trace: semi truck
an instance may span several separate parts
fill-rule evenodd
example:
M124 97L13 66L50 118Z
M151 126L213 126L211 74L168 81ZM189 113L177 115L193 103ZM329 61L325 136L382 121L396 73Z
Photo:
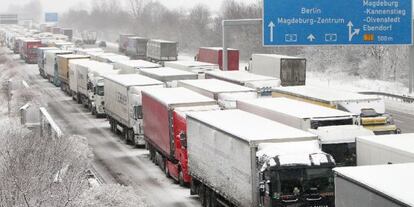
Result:
M52 83L56 86L58 87L60 86L60 82L58 69L57 56L59 55L72 54L72 52L71 51L59 50L49 50L45 51L45 70L46 78Z
M336 164L332 156L320 150L316 135L300 130L239 110L223 110L221 111L195 112L187 114L187 142L188 158L191 180L191 194L198 194L203 206L233 206L244 207L261 206L265 207L286 206L334 206L334 187L332 169Z
M180 80L191 80L198 79L198 75L197 74L185 71L172 68L164 67L160 68L146 69L140 69L140 74L161 81L165 83L167 87L171 88L172 87L177 87L177 81Z
M27 39L23 40L23 52L22 57L23 55L23 60L27 63L31 64L35 64L37 60L37 48L41 47L42 45L40 41L41 40L31 39Z
M152 39L148 41L147 46L147 59L153 62L158 62L162 63L166 61L176 61L178 58L178 53L177 42L164 40L154 39Z
M92 60L86 59L75 59L69 61L69 81L70 95L72 96L73 100L75 100L79 103L81 102L79 98L78 97L78 72L77 68L81 66L80 65L86 65Z
M282 87L273 89L272 97L285 97L315 104L322 106L349 112L360 116L360 122L364 127L373 131L376 135L389 134L395 134L401 132L394 123L392 116L385 112L385 104L383 99L377 96L364 95L352 92L351 92L323 87L307 86L292 86L288 87Z
M119 75L105 76L104 85L104 97L105 111L111 127L111 131L115 133L121 134L121 137L126 140L127 143L132 143L139 146L145 145L144 136L141 91L150 88L163 88L164 84L157 80L137 74L123 74Z
M282 86L290 86L305 85L306 81L306 59L304 58L288 56L273 54L252 54L252 55L248 70L251 72L256 74L269 76L279 78Z
M57 58L58 71L59 75L60 85L61 89L68 94L70 94L71 93L69 85L69 64L70 60L77 59L89 59L89 56L73 54L69 54L67 55L58 55Z
M58 50L58 48L54 47L39 47L37 50L37 61L39 69L39 74L44 78L46 78L46 75L44 71L45 61L45 51L50 50Z
M414 206L414 198L412 195L412 187L414 184L414 179L412 179L412 173L414 170L414 164L410 163L405 164L381 165L370 166L348 167L334 168L335 176L335 207L342 207L358 206L369 207L403 207Z
M161 67L161 65L143 60L121 60L114 63L114 65L115 69L117 69L121 70L121 73L127 74L136 73L140 73L140 69L151 68L157 68Z
M201 47L195 59L201 62L205 62L219 65L219 69L223 70L223 48L221 47ZM230 48L228 48L227 51L227 57L228 63L227 70L232 70L230 71L239 70L239 50Z
M216 64L202 62L196 61L180 61L182 60L178 61L165 62L165 67L168 67L183 70L189 72L197 73L199 77L199 79L205 79L205 73L208 71L212 71L219 70L219 66Z
M308 103L285 98L262 98L264 99L244 100L237 101L237 108L244 111L258 115L295 128L310 132L318 136L319 142L323 151L333 156L336 162L337 166L352 166L356 165L356 153L355 140L357 136L362 136L373 135L373 132L360 126L358 122L358 116L353 114Z
M126 55L130 57L132 59L144 59L146 58L147 48L148 39L147 38L139 37L133 36L135 37L128 37L128 45L126 51Z
M273 88L280 87L280 79L268 76L264 76L251 73L243 71L223 71L217 70L215 71L210 71L206 72L206 79L213 78L225 81L244 86L251 88L256 89L260 96L271 96Z
M118 47L118 51L122 53L125 53L128 45L128 37L132 37L137 35L131 34L120 34L119 37Z
M410 133L408 134L387 135L377 136L364 136L358 137L356 141L357 155L357 162L358 166L367 165L397 164L400 163L409 163L414 162L414 134Z
M258 94L257 94L256 90L242 86L227 82L215 79L202 79L198 80L179 80L177 86L179 87L183 87L194 91L208 97L217 100L221 108L226 109L232 109L236 108L236 101L239 100L253 99L258 98Z
M183 186L190 184L191 178L188 173L188 159L185 139L186 137L186 114L190 112L220 110L215 100L208 98L190 90L183 88L166 88L162 89L156 88L143 90L142 95L142 109L144 116L144 130L145 138L150 154L150 159L159 166L166 173L167 177L171 177Z

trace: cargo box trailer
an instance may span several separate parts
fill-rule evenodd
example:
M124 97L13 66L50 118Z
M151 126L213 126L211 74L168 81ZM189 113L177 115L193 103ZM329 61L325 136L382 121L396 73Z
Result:
M132 37L137 35L131 34L120 34L119 37L118 47L118 51L122 53L125 53L128 45L128 37Z
M70 94L71 93L69 85L69 64L70 60L77 59L89 59L89 56L73 54L70 54L66 55L57 55L57 61L58 69L60 84L61 89L68 94Z
M249 207L256 206L272 207L277 206L333 206L334 193L332 169L335 165L334 158L320 150L316 135L300 130L239 110L223 110L221 111L195 112L187 114L187 145L190 174L192 176L191 193L199 195L203 206L229 206Z
M121 73L126 74L136 73L140 73L140 69L153 68L158 68L162 66L158 64L142 60L121 60L114 63L114 68L122 71L121 72Z
M49 82L53 83L54 85L58 87L60 86L60 82L58 69L57 56L58 55L72 54L72 52L71 51L59 50L49 50L45 51L45 73Z
M128 37L128 45L126 51L126 55L130 57L132 59L144 59L146 58L147 48L148 39L147 38L139 37Z
M161 81L165 83L167 87L171 88L172 87L177 87L177 81L180 80L191 80L198 79L198 75L195 73L193 73L185 71L172 68L164 67L160 68L146 69L140 69L140 74Z
M237 108L278 122L292 127L310 132L318 136L319 141L323 151L332 155L338 166L352 166L356 165L356 155L355 140L357 136L373 135L373 132L360 126L358 122L358 116L353 114L308 103L285 98L262 98L264 99L242 100L237 102Z
M141 90L152 88L163 88L164 84L157 80L137 74L123 74L121 75L105 76L104 85L105 85L104 89L105 111L111 126L111 131L122 135L120 136L127 141L125 142L141 146L145 144L144 138L143 121Z
M182 185L190 184L191 178L188 173L187 154L185 139L186 129L186 114L190 112L220 110L215 100L208 98L190 90L183 88L166 88L162 89L156 88L154 89L145 89L142 93L142 109L144 116L144 130L145 138L150 154L150 159L155 163L157 163L167 176L170 176Z
M61 34L61 28L59 27L52 27L52 33L55 34Z
M87 65L90 60L88 59L74 59L69 61L69 86L71 93L70 93L73 99L74 100L75 100L79 103L80 103L80 99L78 99L78 74L77 69L81 64Z
M359 115L361 124L368 129L372 130L376 134L393 134L400 133L400 131L395 124L390 114L385 112L385 104L383 99L377 96L365 95L336 89L332 89L324 87L306 86L291 86L287 87L282 87L273 89L272 97L285 97L311 103L331 108L333 108Z
M77 54L82 55L89 55L90 57L91 53L98 53L98 52L102 53L105 51L101 48L77 48L73 51Z
M196 60L203 62L205 62L219 65L219 69L223 70L223 48L219 47L201 47L203 48L199 48L199 51ZM227 70L232 70L230 71L239 70L239 50L230 48L228 48L227 51L227 57L228 63Z
M126 56L113 53L105 53L98 52L94 53L91 53L91 59L94 60L105 63L113 63L119 61L130 60L130 58Z
M387 135L377 136L364 136L358 137L356 142L357 154L357 162L358 166L363 165L375 165L388 164L409 163L414 162L414 134L410 133L410 134Z
M165 62L165 67L168 67L183 70L189 72L197 73L199 77L198 79L204 79L205 77L205 73L208 71L214 71L219 70L219 66L217 64L207 63L196 61L172 61L170 62Z
M73 29L69 28L62 28L61 30L61 34L62 34L68 37L68 41L69 41L71 42L73 38Z
M256 74L270 76L278 78L281 80L281 86L288 86L305 85L306 81L306 59L304 58L288 56L273 54L252 54L251 61L249 67L249 71Z
M27 39L23 40L23 60L27 63L31 64L35 64L37 60L37 48L41 47L42 45L40 40L32 39Z
M179 80L177 86L182 87L189 89L206 96L210 98L215 99L223 109L232 109L236 108L236 101L239 100L254 99L258 98L258 94L257 94L256 90L242 86L227 82L215 79L203 79L199 80Z
M45 51L50 50L58 50L58 48L54 47L40 47L38 48L37 49L37 61L39 69L39 74L44 78L46 78L46 75L44 70L45 62Z
M150 39L152 40L148 40L147 45L147 59L154 62L175 61L178 59L178 49L177 42L162 40Z
M268 76L264 76L251 73L243 71L221 71L217 70L215 71L210 71L206 72L206 79L213 78L225 81L244 86L251 88L256 89L260 96L271 96L273 88L280 87L280 79Z
M410 163L408 164L378 165L372 166L344 167L334 169L335 173L335 207L342 207L358 206L369 207L405 207L414 206L414 197L412 194L412 186L414 186L414 179L412 179L412 172L414 172L414 164Z

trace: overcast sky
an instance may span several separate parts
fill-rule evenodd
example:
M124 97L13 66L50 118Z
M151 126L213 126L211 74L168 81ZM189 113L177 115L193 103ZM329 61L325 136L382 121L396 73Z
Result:
M44 11L52 12L53 11L59 12L63 12L69 8L74 7L80 5L87 6L94 0L39 0L42 2ZM205 4L205 5L209 6L213 13L219 10L222 2L222 0L157 0L169 8L181 8L179 7L190 8L199 3ZM10 4L21 4L29 2L31 0L0 0L0 11L6 11ZM249 2L249 0L236 0L243 2ZM122 0L125 2L128 0ZM113 0L118 1L120 0Z

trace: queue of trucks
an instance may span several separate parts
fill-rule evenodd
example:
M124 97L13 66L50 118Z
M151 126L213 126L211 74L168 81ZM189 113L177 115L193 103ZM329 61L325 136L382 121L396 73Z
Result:
M195 60L178 60L177 42L142 38L132 35L120 35L119 50L132 57L106 52L99 48L38 47L36 58L40 74L90 110L94 116L107 118L112 132L120 136L126 143L149 149L149 158L170 177L182 186L189 187L190 194L199 196L201 204L206 207L225 206L247 207L252 206L270 207L289 206L341 206L337 200L348 199L349 191L338 191L334 178L341 181L348 173L334 167L410 162L404 151L382 149L374 142L382 139L377 135L414 137L409 135L397 135L401 132L395 125L390 115L385 112L385 104L381 98L325 88L306 86L306 59L277 55L253 55L249 72L239 70L223 71L222 60L216 60L213 56L220 59L222 51L216 48L201 48ZM230 65L238 65L238 50L229 50ZM384 154L384 161L374 163L375 154ZM335 192L344 192L344 196L335 199ZM0 29L0 38L5 36ZM4 37L1 41L8 43Z

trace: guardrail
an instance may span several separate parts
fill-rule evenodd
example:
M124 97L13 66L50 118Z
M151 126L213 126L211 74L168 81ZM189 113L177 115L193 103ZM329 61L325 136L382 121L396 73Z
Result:
M359 92L360 94L371 95L376 95L381 96L385 98L389 98L395 100L397 100L401 102L408 103L414 103L414 97L408 96L398 95L389 93L381 92L374 92L370 91L368 92Z

